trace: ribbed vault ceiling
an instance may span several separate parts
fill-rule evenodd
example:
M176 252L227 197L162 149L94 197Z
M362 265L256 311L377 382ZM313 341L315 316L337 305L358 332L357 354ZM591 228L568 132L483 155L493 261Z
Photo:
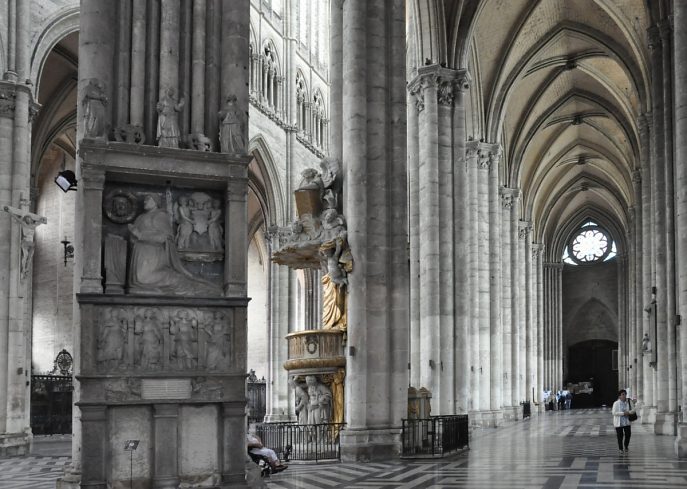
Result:
M638 119L647 109L648 76L646 31L649 26L649 13L641 0L484 0L479 3L471 28L471 48L475 54L469 69L480 83L473 87L473 107L483 107L482 123L470 137L504 144L504 175L507 185L522 189L522 214L534 223L534 240L551 243L571 220L584 218L580 211L606 217L621 232L628 228L628 208L634 204L632 173L639 165L639 136Z

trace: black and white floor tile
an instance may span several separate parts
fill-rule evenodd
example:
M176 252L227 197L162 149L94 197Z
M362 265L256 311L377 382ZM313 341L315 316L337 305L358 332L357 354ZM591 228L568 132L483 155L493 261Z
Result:
M268 489L451 489L455 488L552 489L687 489L687 460L676 460L673 449L674 437L655 436L644 426L634 423L629 455L619 455L609 410L573 410L541 413L528 420L496 429L475 430L472 436L470 450L439 460L396 460L385 463L352 464L346 463L309 465L290 464L289 469L268 479ZM0 489L53 489L70 457L60 455L55 446L31 456L0 459ZM63 454L69 453L67 444Z

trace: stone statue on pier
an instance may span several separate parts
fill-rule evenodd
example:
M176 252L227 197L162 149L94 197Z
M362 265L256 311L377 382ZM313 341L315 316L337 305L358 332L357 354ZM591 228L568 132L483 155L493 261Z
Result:
M84 126L84 135L88 138L99 139L107 141L108 138L107 107L109 101L106 95L104 83L96 78L91 78L85 88L82 100Z
M332 394L330 389L319 381L314 375L307 375L305 379L307 387L308 403L308 411L307 424L316 424L329 423L331 419L332 399Z
M245 139L245 116L240 110L237 104L237 97L234 95L229 95L226 99L224 107L218 114L220 121L220 127L219 136L221 153L243 154L246 148Z
M20 273L22 280L26 279L31 268L32 260L35 247L35 230L39 225L47 223L47 218L38 215L21 209L10 206L4 206L3 210L9 214L21 227L21 250Z
M644 333L644 336L642 340L642 353L650 353L652 350L652 344L650 339L648 333Z
M294 389L295 399L295 412L298 424L303 425L308 424L308 410L309 398L307 393L303 386L297 382L295 377L290 378L290 386Z
M167 88L157 104L156 108L158 113L157 134L158 147L179 148L180 132L178 118L178 114L185 104L183 97L177 101L175 97L175 90L172 88Z

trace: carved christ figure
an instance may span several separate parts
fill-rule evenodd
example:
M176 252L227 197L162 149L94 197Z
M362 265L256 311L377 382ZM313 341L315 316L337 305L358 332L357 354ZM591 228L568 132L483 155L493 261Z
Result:
M24 210L9 206L4 206L3 210L9 214L21 227L21 257L20 268L21 278L25 279L31 266L35 245L34 240L35 234L35 230L39 225L47 223L47 218L38 215Z

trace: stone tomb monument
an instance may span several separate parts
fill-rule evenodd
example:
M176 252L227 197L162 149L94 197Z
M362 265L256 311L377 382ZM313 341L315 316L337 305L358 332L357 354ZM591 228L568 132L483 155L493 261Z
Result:
M180 487L244 487L245 441L246 290L245 286L247 157L162 147L141 149L140 145L85 138L81 144L82 217L84 221L82 286L79 295L81 353L79 371L82 448L81 488L128 487L133 469L133 487L175 488ZM124 450L127 440L140 440L134 456Z

